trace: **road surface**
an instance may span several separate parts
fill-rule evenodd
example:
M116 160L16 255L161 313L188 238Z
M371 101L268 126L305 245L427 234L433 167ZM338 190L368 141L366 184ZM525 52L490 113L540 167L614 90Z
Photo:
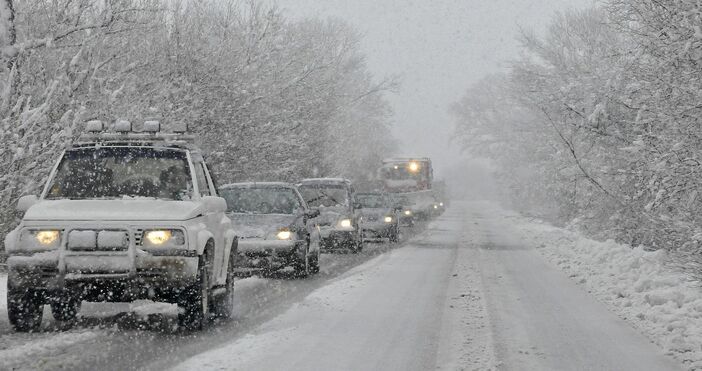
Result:
M0 369L63 369L290 370L486 370L681 370L679 365L557 269L546 262L532 246L526 246L499 209L481 202L456 203L442 216L399 245L373 245L360 255L324 255L322 274L307 280L256 278L239 281L236 319L199 333L182 333L175 328L174 307L145 302L134 305L92 304L83 309L81 322L72 329L63 329L46 314L44 331L32 334L18 334L11 332L0 300Z

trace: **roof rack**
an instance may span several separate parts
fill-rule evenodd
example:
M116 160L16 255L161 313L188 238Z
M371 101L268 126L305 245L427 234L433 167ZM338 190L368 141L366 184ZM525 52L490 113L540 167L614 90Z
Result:
M113 126L113 132L105 132L106 128L102 121L97 120L93 120L86 123L86 132L79 136L78 140L72 146L83 146L98 143L112 142L125 143L151 143L160 142L176 146L183 146L195 143L196 136L187 133L187 125L183 128L179 128L170 133L160 132L161 126L159 121L149 120L144 123L143 131L139 132L135 132L131 123L126 120L117 120Z

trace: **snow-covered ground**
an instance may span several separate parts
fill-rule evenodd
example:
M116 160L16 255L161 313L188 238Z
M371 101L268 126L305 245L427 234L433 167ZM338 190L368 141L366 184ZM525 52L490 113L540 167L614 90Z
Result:
M0 314L6 312L7 304L7 297L6 293L7 287L7 275L4 273L0 272Z
M285 312L246 335L226 345L193 357L175 368L177 370L220 370L224 369L263 370L283 369L288 370L423 370L435 368L438 349L444 337L441 324L448 302L456 304L460 294L447 291L448 283L456 278L452 276L456 259L456 247L460 241L462 222L459 214L429 226L429 230L403 248L386 253L350 270L327 285L316 290ZM457 369L461 362L476 362L472 360L446 356L447 369ZM462 345L469 334L463 333L455 344ZM444 330L454 333L454 326L443 326ZM461 312L462 317L466 318L469 312Z
M685 282L684 277L665 268L662 253L649 253L611 243L596 243L569 232L521 217L487 202L455 203L443 216L430 223L427 228L400 246L374 245L359 255L324 255L322 274L305 280L250 278L237 283L236 319L195 335L173 331L175 307L147 302L132 304L90 304L83 307L81 322L71 330L59 330L45 310L46 325L40 333L20 334L10 331L4 307L0 306L0 368L149 369L203 370L314 369L569 370L672 370L682 368L673 358L665 356L663 349L695 368L699 351L697 315L700 303L695 288Z
M602 242L594 241L574 232L518 216L512 215L511 219L526 241L536 246L548 260L562 269L574 280L621 317L632 324L654 342L691 369L702 369L702 289L684 274L673 270L666 264L668 257L665 251L646 252L642 247L633 248L611 241Z

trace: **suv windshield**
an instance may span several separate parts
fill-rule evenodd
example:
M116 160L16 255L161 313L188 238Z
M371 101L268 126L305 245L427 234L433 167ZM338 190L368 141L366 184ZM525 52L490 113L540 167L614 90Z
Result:
M313 185L309 184L300 186L299 188L302 195L309 207L323 207L348 206L348 193L346 188L342 185Z
M259 214L292 214L302 206L298 198L293 190L288 188L250 188L242 187L240 188L228 188L220 190L220 196L226 199L228 207L228 212L236 213Z
M185 151L170 149L123 147L103 147L76 149L67 151L60 164L46 196L47 199L90 199L136 197L144 197L175 200L185 200L190 198L192 187L190 172Z
M379 194L357 194L356 197L357 202L364 208L383 208L387 207L387 199L383 195Z

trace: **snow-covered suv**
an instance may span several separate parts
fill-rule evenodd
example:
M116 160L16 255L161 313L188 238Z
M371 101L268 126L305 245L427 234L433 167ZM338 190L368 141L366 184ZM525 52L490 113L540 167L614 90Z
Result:
M5 237L5 245L8 256L8 317L17 331L33 331L41 325L43 304L49 304L54 317L61 321L73 321L83 300L117 302L147 299L176 303L180 308L179 323L186 328L200 329L211 316L230 317L233 300L232 256L236 254L237 240L230 220L225 216L226 200L220 198L201 153L194 145L193 138L182 133L160 133L158 121L145 122L143 132L133 133L129 122L121 121L115 124L115 133L102 132L102 122L94 121L86 124L89 132L64 152L54 167L40 196L23 196L16 207L24 216L19 226Z

